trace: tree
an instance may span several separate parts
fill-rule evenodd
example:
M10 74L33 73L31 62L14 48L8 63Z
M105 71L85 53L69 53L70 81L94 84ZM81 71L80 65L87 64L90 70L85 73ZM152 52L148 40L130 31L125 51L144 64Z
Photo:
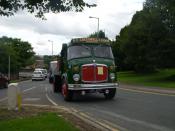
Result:
M161 21L166 25L167 29L171 32L175 32L175 1L173 0L166 0L168 1L164 0L146 0L145 4L144 5L144 9L150 10L148 11L151 12L158 12L156 13L160 14L161 18Z
M101 38L108 39L106 36L104 31L100 30L99 32L96 32L89 35L89 38L98 38L96 37Z
M1 43L0 41L0 57L1 55L0 60L0 72L5 73L3 74L7 74L8 70L8 65L9 55L12 59L11 60L11 72L16 72L19 68L19 64L17 58L18 60L18 56L16 54L15 50L8 45L9 44Z
M14 39L6 37L2 37L1 39L0 37L0 54L4 57L0 57L0 71L6 72L7 74L8 62L8 56L12 57L11 58L11 71L13 72L17 72L21 67L25 67L25 66L33 64L34 60L33 57L34 55L33 48L32 48L30 43L22 41L19 39Z
M78 12L83 10L85 6L86 7L93 7L97 5L93 4L89 4L85 2L82 0L1 0L0 3L0 15L4 16L8 16L15 15L13 14L20 10L26 10L31 13L34 13L36 17L44 18L44 14L47 13L51 12L56 13L61 12L72 11L76 11Z
M114 56L117 55L117 63L120 67L120 69L132 69L138 72L151 72L157 69L162 68L174 68L175 66L175 29L175 0L164 1L166 0L146 0L143 10L139 11L134 15L130 24L126 26L120 31L120 35L116 37L116 41L113 45Z
M114 57L115 62L117 66L118 70L126 70L133 69L131 66L131 64L127 65L126 61L125 63L125 57L126 59L125 53L122 51L121 46L120 37L118 36L116 36L116 41L113 41L112 44L112 49Z
M152 13L151 13L147 10L142 10L144 11L137 12L133 17L130 25L127 26L121 30L119 38L121 51L125 53L125 57L124 61L126 65L131 65L131 66L135 71L140 72L151 72L156 70L158 66L160 54L159 53L161 49L158 47L160 47L160 43L164 40L167 35L166 29L162 22L160 20L160 16L156 14Z
M31 65L33 61L31 61L31 58L34 56L35 52L34 54L33 49L30 43L22 41L19 39L13 39L11 43L12 48L16 51L19 59L18 60L22 68L23 67L24 67L28 65Z

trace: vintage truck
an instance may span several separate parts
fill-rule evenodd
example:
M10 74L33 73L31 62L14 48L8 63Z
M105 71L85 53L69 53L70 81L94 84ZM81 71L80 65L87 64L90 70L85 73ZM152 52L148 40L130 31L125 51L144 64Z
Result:
M116 68L113 55L110 44L110 41L105 39L89 38L75 38L77 39L72 39L70 43L67 45L68 44L63 44L61 54L61 58L59 61L59 66L60 76L58 76L55 79L55 91L61 91L65 100L68 101L72 100L74 93L81 93L79 94L84 95L87 93L92 93L96 92L103 93L106 99L110 99L114 98L118 86L117 79Z

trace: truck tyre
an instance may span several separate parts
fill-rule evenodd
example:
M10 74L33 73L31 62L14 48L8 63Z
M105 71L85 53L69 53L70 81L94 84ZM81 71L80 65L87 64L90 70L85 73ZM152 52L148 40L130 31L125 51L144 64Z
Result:
M114 89L109 89L109 93L105 94L107 93L104 93L105 98L108 99L113 99L116 93L116 88L112 88Z
M66 82L64 81L62 84L62 93L65 101L71 101L73 97L73 91L69 90L68 91L68 86Z

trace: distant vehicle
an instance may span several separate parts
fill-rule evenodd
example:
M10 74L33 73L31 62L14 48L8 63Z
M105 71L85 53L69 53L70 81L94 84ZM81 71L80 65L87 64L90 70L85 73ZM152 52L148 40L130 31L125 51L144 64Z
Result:
M54 75L56 72L55 71L57 67L58 61L52 61L50 62L49 73L49 83L53 83Z
M32 81L37 80L45 80L45 75L41 72L43 71L34 71L32 75Z
M36 68L35 71L42 71L43 75L44 73L45 78L47 78L47 70L42 68Z
M0 74L0 88L7 88L9 83L9 82L8 78L1 73Z

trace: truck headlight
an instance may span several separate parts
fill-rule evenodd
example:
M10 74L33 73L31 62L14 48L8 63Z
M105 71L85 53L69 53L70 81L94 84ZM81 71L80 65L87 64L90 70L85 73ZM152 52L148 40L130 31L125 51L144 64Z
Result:
M113 80L115 79L115 73L110 73L110 79Z
M73 80L77 82L78 81L80 80L80 75L78 74L74 74L73 76Z

